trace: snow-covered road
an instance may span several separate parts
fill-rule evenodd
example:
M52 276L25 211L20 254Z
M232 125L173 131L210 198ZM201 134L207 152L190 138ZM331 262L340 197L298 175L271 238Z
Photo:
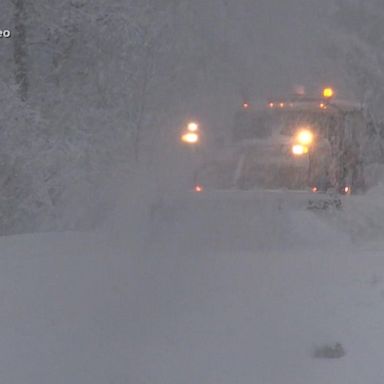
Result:
M125 238L109 232L86 234L73 233L13 236L0 238L0 381L6 383L77 383L81 384L112 383L180 384L215 383L321 384L325 383L352 384L382 384L384 377L384 244L381 237L381 190L375 190L371 195L350 200L342 216L318 217L303 211L294 211L271 218L266 212L253 222L257 229L271 224L276 247L271 236L266 241L266 231L254 237L243 250L237 245L250 236L248 217L230 212L236 226L228 226L223 216L214 218L206 211L207 227L201 222L176 219L176 225L164 224L161 241L148 229L143 252L132 246L132 237ZM316 347L341 342L347 354L339 359L319 359L312 357ZM205 231L213 230L215 241L209 241ZM165 234L170 241L164 243Z

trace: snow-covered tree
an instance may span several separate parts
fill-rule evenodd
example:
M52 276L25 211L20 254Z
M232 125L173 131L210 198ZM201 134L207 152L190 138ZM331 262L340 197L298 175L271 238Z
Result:
M52 214L58 227L60 219L65 227L81 221L87 210L100 206L103 193L113 181L122 177L129 178L129 172L140 163L150 160L156 164L156 154L167 148L171 152L179 124L197 111L203 120L212 111L225 119L228 114L225 98L239 98L251 79L252 63L244 65L238 60L241 50L232 34L232 28L238 28L238 17L249 9L223 0L205 1L169 0L160 2L156 0L65 0L23 0L24 23L28 62L28 102L18 106L22 112L39 110L46 129L38 133L41 139L55 145L41 148L38 158L45 158L40 171L44 176L42 185ZM19 133L14 129L13 133L17 138ZM253 25L249 16L249 26Z
M333 11L333 27L332 31L334 36L333 43L330 47L331 54L336 61L341 64L341 68L345 73L345 80L353 91L356 97L363 103L369 106L375 118L379 123L384 121L384 116L382 107L384 100L384 73L383 69L384 59L383 49L384 45L384 3L374 0L368 2L360 0L339 0Z
M363 143L359 143L364 149L365 177L368 186L376 184L382 178L384 157L384 115L382 106L384 102L384 73L383 69L384 61L383 49L384 43L383 35L384 29L384 3L374 0L367 2L359 0L338 0L330 10L329 14L331 22L328 43L325 50L332 64L336 66L347 87L357 100L364 106L369 129Z
M28 87L29 83L28 78L28 55L26 30L25 21L26 19L25 0L12 0L14 9L14 14L13 33L12 31L14 46L14 66L15 80L18 87L18 92L21 100L26 102L28 94Z
M20 100L18 92L20 88L16 85L12 86L0 81L0 103L1 107L0 122L0 141L1 145L0 158L0 187L1 191L0 198L0 234L20 232L38 227L42 228L53 212L51 199L49 195L49 184L46 179L46 162L48 154L54 149L55 145L49 138L47 124L36 111L28 107Z

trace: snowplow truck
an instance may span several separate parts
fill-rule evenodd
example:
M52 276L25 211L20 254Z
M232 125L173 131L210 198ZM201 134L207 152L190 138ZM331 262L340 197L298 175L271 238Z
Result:
M272 189L309 190L313 192L326 192L332 190L341 194L359 193L365 191L364 171L364 156L370 141L370 126L360 105L343 101L298 97L289 99L271 100L266 106L252 107L247 102L236 114L230 142L231 151L236 153L238 159L231 183L235 187L241 189L252 189L257 188Z

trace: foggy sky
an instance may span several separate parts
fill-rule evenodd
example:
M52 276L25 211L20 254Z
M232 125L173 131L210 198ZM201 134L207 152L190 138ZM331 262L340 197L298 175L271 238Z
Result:
M203 6L195 4L197 11L202 13L198 23L209 33L223 34L223 38L228 46L227 66L231 68L225 77L214 80L203 89L198 89L199 98L195 104L190 104L191 111L195 113L217 132L228 128L233 120L233 114L244 97L252 101L263 102L270 98L290 96L298 86L304 86L307 95L318 96L325 85L331 85L335 87L340 98L353 99L354 95L349 88L340 62L330 58L328 49L334 38L336 27L332 14L335 0L316 1L296 0L283 1L279 0L241 0L237 2L226 2L225 15L219 14L209 20L207 14L212 14L212 9L217 12L223 11L218 1L213 1ZM210 71L208 80L216 74ZM226 20L224 25L219 24L222 19Z
M325 55L324 49L331 39L333 31L332 21L329 16L332 11L332 5L335 1L312 1L296 0L282 1L276 0L268 1L264 0L254 1L248 0L246 6L249 10L247 20L245 14L233 16L233 23L238 29L237 35L243 51L248 74L255 74L251 81L254 85L252 92L257 97L265 98L278 94L291 93L295 85L303 85L310 92L316 92L326 83L335 84L339 89L346 86L338 80L341 76L335 62L334 66ZM252 26L256 33L251 33Z

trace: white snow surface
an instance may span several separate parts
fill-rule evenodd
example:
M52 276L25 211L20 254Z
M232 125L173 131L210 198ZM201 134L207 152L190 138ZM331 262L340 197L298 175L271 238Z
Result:
M0 379L1 383L162 384L231 384L235 383L286 384L362 383L382 384L384 377L384 240L384 186L379 186L365 196L353 196L345 202L343 211L323 214L260 203L247 210L244 206L212 200L199 210L199 202L154 218L156 205L136 204L134 208L120 206L119 212L103 231L92 233L71 233L12 236L0 238L0 338L1 342ZM314 348L324 345L334 345L337 341L343 345L347 355L338 359L319 359L313 357Z

